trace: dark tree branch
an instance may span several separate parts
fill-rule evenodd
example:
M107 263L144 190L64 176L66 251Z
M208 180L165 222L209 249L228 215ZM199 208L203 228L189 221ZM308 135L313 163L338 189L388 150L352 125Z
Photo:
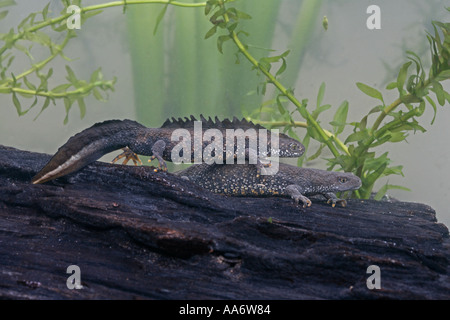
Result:
M75 174L41 185L31 185L31 177L48 161L49 156L0 146L0 297L17 299L114 298L201 299L305 299L310 298L343 299L390 298L450 299L450 284L449 271L450 245L448 229L436 221L434 210L428 206L416 203L350 200L346 208L333 208L321 202L314 202L311 208L303 208L284 198L233 198L212 194L169 173L155 173L149 168L95 163ZM68 265L80 266L83 290L69 290L66 285ZM369 290L366 285L367 267L375 264L381 269L381 290Z

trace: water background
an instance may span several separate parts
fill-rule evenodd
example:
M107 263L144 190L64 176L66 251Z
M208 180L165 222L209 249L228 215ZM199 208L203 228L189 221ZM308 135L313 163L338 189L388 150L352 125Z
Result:
M357 121L373 107L377 105L377 101L363 94L356 86L355 82L362 82L381 90L386 102L390 104L398 95L385 89L386 83L395 80L400 65L406 62L405 49L421 53L425 66L429 57L425 29L431 31L431 20L449 21L449 14L445 10L445 1L418 1L410 0L382 1L331 0L323 1L314 30L314 36L306 49L298 79L294 85L296 97L315 100L321 83L326 82L325 103L330 103L335 111L344 99L350 102L349 121ZM50 64L54 71L54 87L65 78L65 65L69 64L80 78L88 78L95 69L101 67L106 79L118 78L114 93L110 93L107 102L99 102L92 97L86 98L87 112L85 118L81 120L76 106L71 110L68 125L63 124L65 113L62 101L50 106L37 120L33 120L39 112L40 106L19 118L9 95L0 94L0 144L21 149L52 154L71 136L96 122L111 119L134 119L140 121L136 116L133 78L126 17L120 8L112 8L91 19L77 33L77 37L70 42L65 51L73 61L69 63L62 59L57 59ZM427 129L426 133L411 134L405 142L382 146L378 153L388 151L394 165L402 164L405 177L390 176L388 182L409 187L411 192L393 190L389 193L400 200L425 203L436 209L438 221L450 226L450 213L448 202L450 195L450 155L449 140L450 106L438 107L438 113L434 125L430 125L433 114L431 107L418 122ZM298 6L297 0L282 0L272 48L279 54L287 49L289 41L289 27L295 19L292 9ZM24 1L18 0L18 5L11 7L8 16L0 22L0 33L6 33L30 13L41 10L49 1L45 0ZM381 9L381 30L367 30L366 21L369 16L366 12L367 6L377 4ZM19 73L29 66L28 58L18 56L14 63ZM151 109L156 118L171 113L164 106L152 105ZM227 114L226 103L214 102L218 115ZM326 168L326 162L321 158L307 165L320 168ZM230 44L224 47L224 56L234 54L235 50ZM323 31L322 18L325 14L329 19L328 31ZM243 61L239 66L244 74L251 72L248 64ZM36 61L45 58L47 51L36 52ZM323 123L330 122L334 111L321 118ZM218 74L203 74L198 75L214 81ZM179 8L169 8L168 18L176 10L195 10ZM182 90L171 88L173 95L182 94ZM58 1L53 0L50 8L58 9ZM85 6L102 1L83 1ZM215 39L208 39L210 45L215 47ZM450 85L447 81L443 86L450 92ZM113 155L102 158L106 161L112 160ZM202 39L207 29L197 35ZM255 89L259 80L255 75ZM295 57L296 52L291 52L290 58ZM152 29L147 36L152 36ZM260 1L262 7L265 1Z

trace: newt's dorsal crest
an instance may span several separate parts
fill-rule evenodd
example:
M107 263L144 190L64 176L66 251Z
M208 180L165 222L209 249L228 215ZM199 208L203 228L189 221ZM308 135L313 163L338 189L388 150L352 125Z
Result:
M243 129L244 131L248 129L253 129L257 130L266 128L258 124L256 124L243 118L240 120L234 116L232 120L228 119L220 120L217 116L213 119L209 116L207 120L203 115L200 115L200 120L198 120L191 114L190 118L186 117L177 119L173 117L171 119L167 119L161 127L161 128L174 129L182 128L187 129L193 129L195 121L202 121L202 129L208 129L212 128L219 129ZM280 133L280 138L282 137L291 139L290 137L284 134Z

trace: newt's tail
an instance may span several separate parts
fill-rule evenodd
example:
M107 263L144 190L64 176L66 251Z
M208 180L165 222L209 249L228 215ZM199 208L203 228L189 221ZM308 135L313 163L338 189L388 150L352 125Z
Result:
M125 147L130 143L138 130L145 127L134 121L130 120L109 120L99 123L97 123L70 138L64 145L60 147L56 153L50 160L32 179L32 184L37 184L46 182L76 171L99 159L104 155L115 150Z

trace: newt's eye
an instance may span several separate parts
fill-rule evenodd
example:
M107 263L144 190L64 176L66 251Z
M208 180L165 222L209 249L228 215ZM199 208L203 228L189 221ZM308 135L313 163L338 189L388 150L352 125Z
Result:
M349 180L348 179L344 177L341 177L338 179L340 183L345 183Z
M290 147L291 150L295 151L299 149L298 145L296 144L291 144Z

